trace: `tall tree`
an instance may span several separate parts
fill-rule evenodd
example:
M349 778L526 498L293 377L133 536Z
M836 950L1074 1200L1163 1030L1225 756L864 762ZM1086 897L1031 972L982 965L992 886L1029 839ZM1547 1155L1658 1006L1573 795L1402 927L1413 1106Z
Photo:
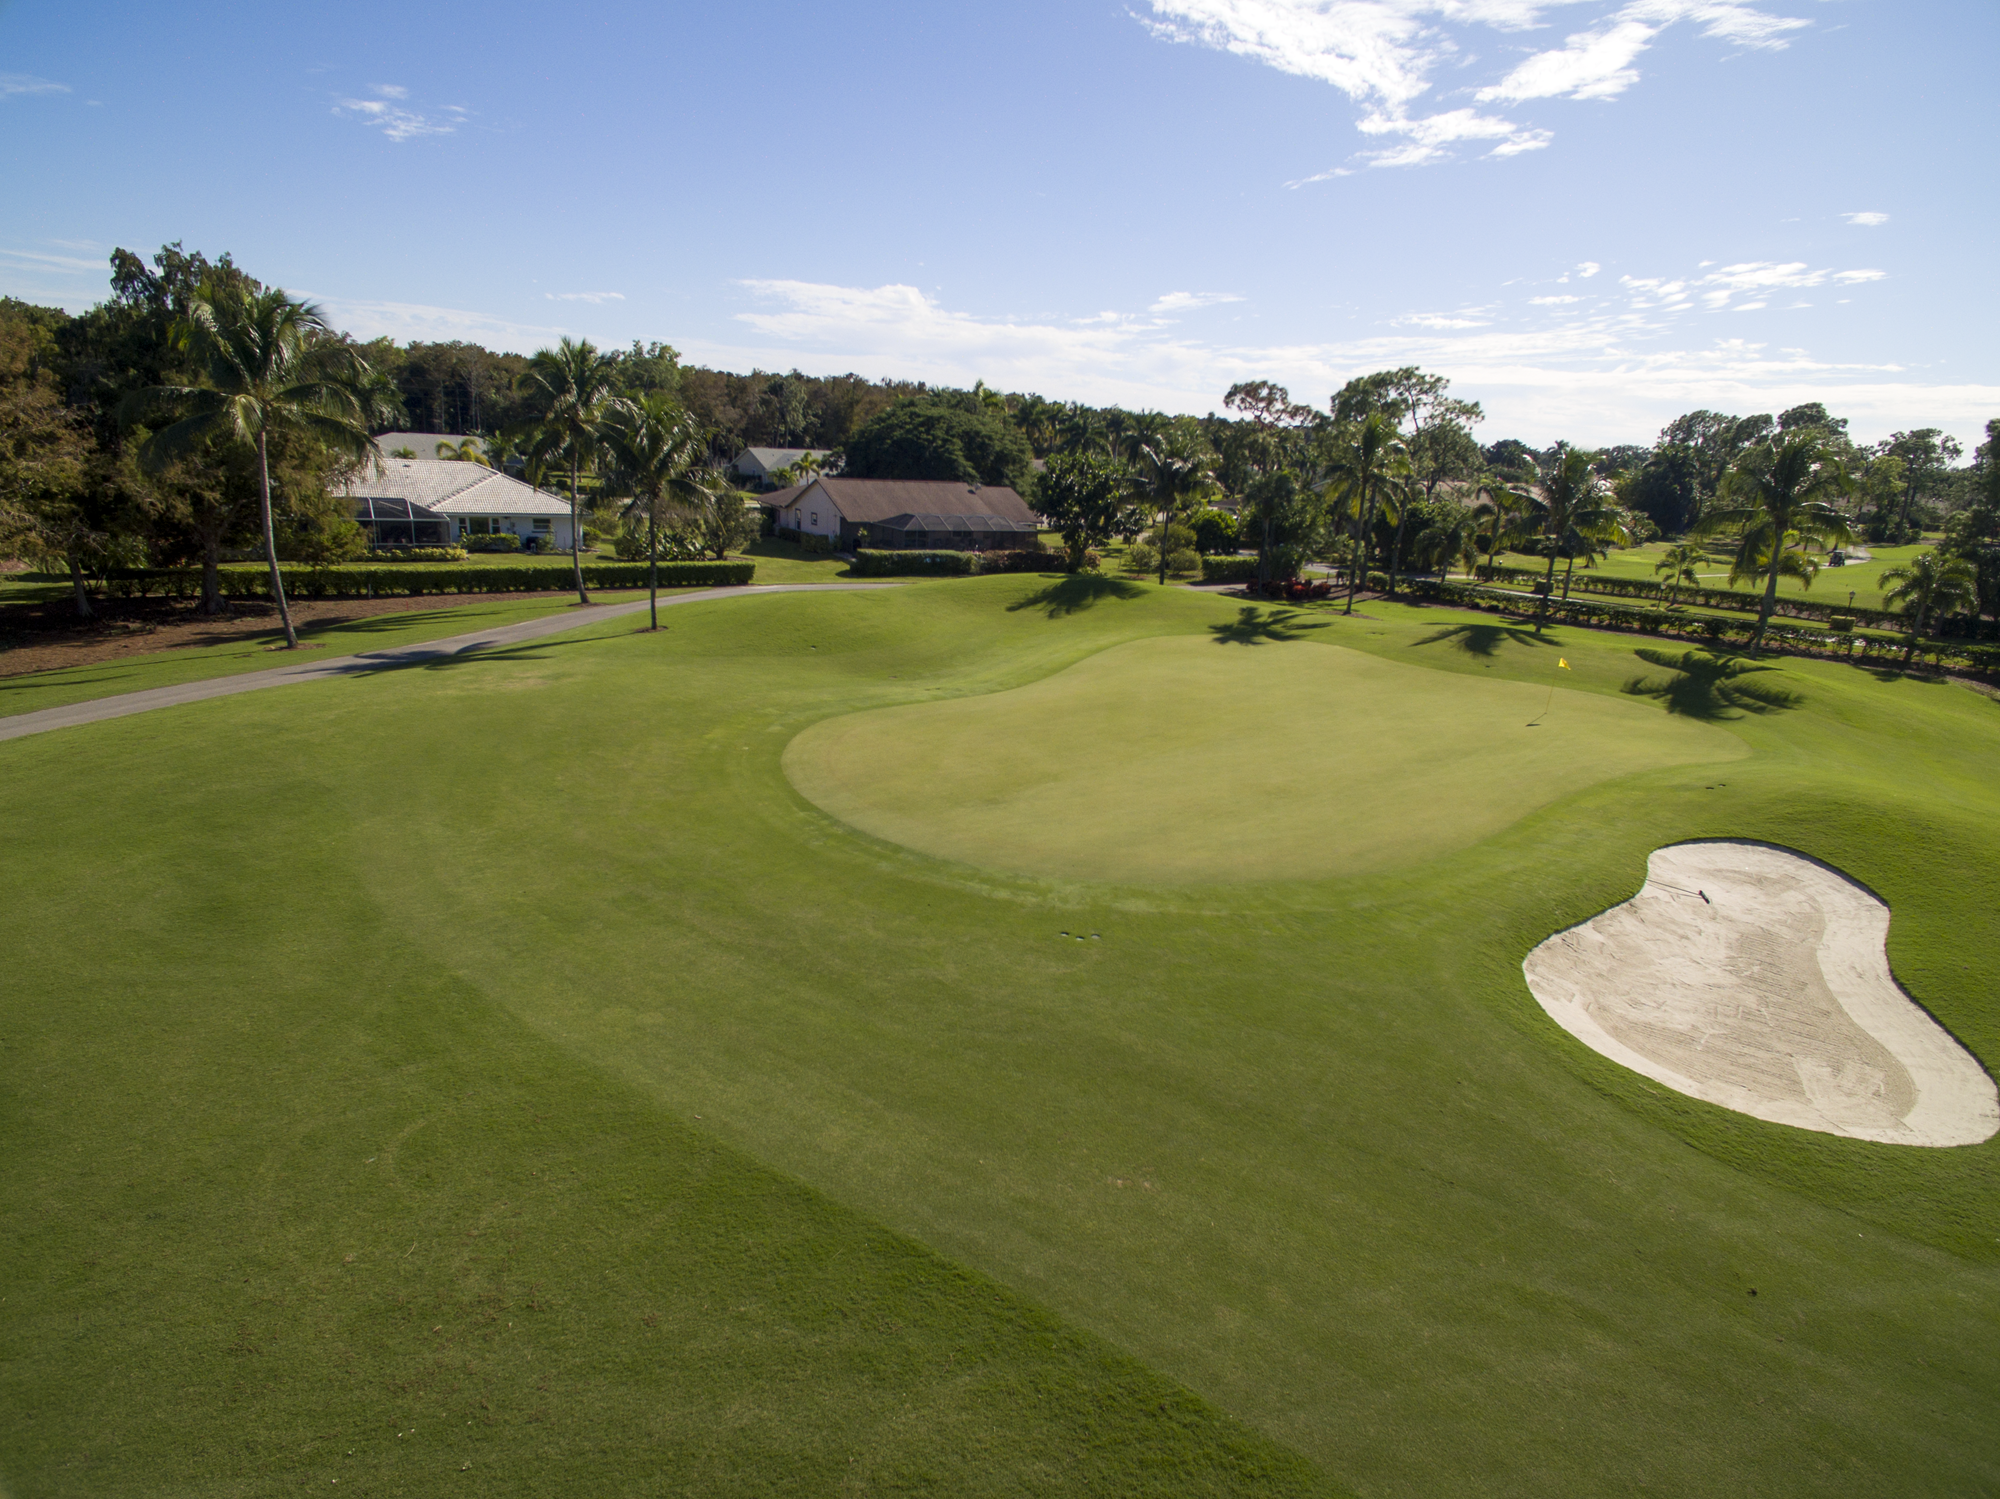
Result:
M589 604L581 572L582 537L580 475L595 451L604 410L615 389L617 358L598 351L591 343L564 337L556 348L538 350L521 377L522 387L530 394L535 410L535 424L526 446L539 462L566 461L569 472L569 499L572 523L571 540L574 582L580 603Z
M1853 540L1847 519L1831 502L1852 488L1846 467L1829 452L1826 433L1809 427L1758 447L1740 457L1724 488L1724 507L1714 511L1696 527L1701 535L1733 530L1748 540L1762 538L1768 545L1768 572L1751 654L1759 652L1774 608L1782 564L1788 547L1843 543Z
M1038 513L1061 533L1066 549L1068 571L1081 571L1087 564L1089 551L1131 525L1127 515L1133 504L1134 473L1120 460L1093 453L1057 453L1049 459L1035 486L1035 507Z
M647 530L650 629L658 630L657 602L659 533L665 526L694 518L705 495L697 474L707 454L706 434L678 402L664 392L652 392L635 399L610 402L601 422L601 436L613 454L618 472L633 492L624 512L627 517L643 516Z
M1361 575L1367 570L1369 545L1378 516L1386 510L1399 516L1411 470L1407 449L1398 435L1394 418L1386 410L1376 409L1361 419L1332 459L1326 481L1335 498L1335 508L1355 524L1356 552L1352 562L1344 613L1351 614Z
M1546 620L1553 595L1553 576L1556 559L1567 555L1571 573L1578 552L1624 535L1623 514L1610 501L1609 486L1596 470L1596 454L1560 444L1541 469L1541 510L1543 542L1547 563L1538 622Z
M1885 569L1881 574L1885 605L1902 611L1912 620L1904 658L1907 663L1914 654L1926 624L1932 617L1973 610L1977 604L1977 572L1971 563L1961 558L1945 556L1935 550L1920 554L1908 563Z
M1511 482L1493 473L1475 486L1474 514L1484 516L1487 535L1487 570L1489 578L1494 574L1498 550L1527 536L1529 520L1542 504L1532 486Z
M1157 514L1158 583L1164 587L1168 575L1171 531L1192 502L1212 491L1214 456L1193 432L1177 425L1161 425L1134 443L1135 497Z
M175 419L148 438L141 456L160 466L215 442L243 444L255 451L260 519L271 589L289 649L298 645L278 563L272 513L270 448L274 438L291 435L359 464L371 454L365 391L368 371L354 348L333 334L319 309L277 290L248 292L224 286L203 290L174 327L174 344L189 375L185 383L156 385L133 404L135 417L163 410Z

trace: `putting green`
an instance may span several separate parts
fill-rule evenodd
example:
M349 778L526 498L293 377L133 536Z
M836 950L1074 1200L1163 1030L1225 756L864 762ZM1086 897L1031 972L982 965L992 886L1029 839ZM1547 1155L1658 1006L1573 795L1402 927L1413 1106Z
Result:
M1473 843L1563 796L1615 776L1676 765L1732 760L1749 752L1734 734L1633 701L1555 688L1525 682L1472 679L1308 641L1240 645L1180 635L1117 645L1043 681L997 694L872 710L820 722L799 734L784 753L784 770L802 794L852 827L927 854L1021 875L1123 883L1168 883L1314 878L1393 866Z

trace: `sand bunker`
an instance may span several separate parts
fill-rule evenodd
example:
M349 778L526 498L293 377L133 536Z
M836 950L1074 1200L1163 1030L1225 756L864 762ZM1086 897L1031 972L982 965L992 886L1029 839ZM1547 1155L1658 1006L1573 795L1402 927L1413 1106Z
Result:
M1759 844L1708 842L1670 846L1650 855L1647 882L1635 898L1539 945L1523 963L1530 989L1543 1008L1565 1029L1605 1056L1681 1092L1767 1120L1872 1141L1931 1146L1976 1144L2000 1131L2000 1098L1986 1070L1904 994L1891 975L1884 948L1890 913L1884 904L1832 870L1792 853Z

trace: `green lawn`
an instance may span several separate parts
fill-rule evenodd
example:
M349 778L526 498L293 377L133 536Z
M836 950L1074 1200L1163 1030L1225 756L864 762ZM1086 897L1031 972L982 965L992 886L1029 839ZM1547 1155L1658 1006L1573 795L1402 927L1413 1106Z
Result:
M1635 657L1658 644L1370 601L1355 619L1152 588L1004 577L683 606L658 636L613 621L492 656L249 695L0 744L9 798L0 892L18 937L1 997L0 1480L15 1494L263 1494L305 1483L389 1493L765 1492L1956 1495L2000 1487L2000 1145L1921 1151L1793 1131L1682 1098L1620 1069L1547 1022L1520 977L1530 947L1637 889L1651 848L1690 836L1762 837L1837 864L1892 905L1891 961L1908 990L1989 1065L1999 1055L2000 705L1960 688L1790 660L1742 685ZM1277 754L1304 761L1255 816L1334 823L1387 796L1407 807L1410 849L1366 872L1138 880L1111 886L928 854L847 828L792 788L783 761L798 734L844 716L1008 695L1009 708L1091 678L1149 720L1200 722L1208 652L1286 693L1236 722L1235 761L1204 737L1200 775L1262 777ZM1560 709L1731 744L1737 759L1624 769L1556 757L1497 766L1438 723L1442 689L1471 705L1546 692L1561 654ZM1225 803L1166 774L1104 839L1170 849ZM1437 758L1385 775L1363 729L1410 713L1445 734ZM979 738L928 771L982 794ZM1355 725L1297 734L1278 720L1337 721L1308 692L1353 702ZM1307 679L1293 663L1339 648L1365 658Z
M179 683L273 668L301 658L271 648L283 640L276 623L267 631L223 644L139 653L90 665L0 678L0 717ZM337 625L301 626L299 634L317 659L408 645L538 617L575 606L573 595L552 594L533 599L491 600L474 595L429 609L380 614ZM608 602L634 597L630 592L593 592L593 599Z
M1796 578L1780 578L1780 593L1835 605L1883 608L1880 577L1883 568L1907 562L1935 543L1897 547L1870 547L1870 561L1823 568L1809 586ZM1606 576L1662 581L1655 568L1669 543L1662 541L1631 548L1615 549L1594 569ZM1714 560L1699 568L1704 586L1728 587L1729 563L1727 549L1719 546L1713 551ZM1522 554L1502 553L1500 565L1540 570L1546 566L1546 559ZM1576 576L1580 579L1587 575L1579 562ZM1564 568L1560 560L1557 567L1558 585ZM1755 588L1755 584L1744 582L1738 588Z

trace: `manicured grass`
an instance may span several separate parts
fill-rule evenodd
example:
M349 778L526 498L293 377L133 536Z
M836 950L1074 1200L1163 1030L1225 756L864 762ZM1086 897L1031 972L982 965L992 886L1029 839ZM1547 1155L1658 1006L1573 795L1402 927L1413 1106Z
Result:
M1892 905L1891 959L1908 990L1989 1065L2000 1051L1990 966L2000 945L2000 706L1960 688L1788 661L1743 696L1692 658L1683 671L1634 656L1658 644L1371 601L1359 617L1271 608L1246 633L1238 602L1187 591L997 578L684 606L658 636L607 623L491 657L205 703L0 745L10 799L0 889L20 941L1 995L0 1478L23 1493L267 1493L298 1480L425 1494L458 1480L485 1492L1253 1492L1325 1481L1370 1494L1976 1494L2000 1485L2000 1146L1921 1151L1791 1131L1670 1094L1580 1046L1541 1016L1518 967L1536 941L1635 891L1652 847L1693 836L1763 837L1841 866ZM1416 863L1320 879L1117 888L985 872L854 833L793 791L781 767L797 734L835 716L1028 687L1128 641L1189 640L1230 660L1300 649L1271 636L1325 619L1317 640L1468 686L1545 683L1559 651L1575 693L1701 721L1742 744L1742 759L1565 781L1555 800L1466 846L1423 804L1489 772L1462 760L1406 791ZM1279 740L1256 718L1240 724L1239 766L1254 775ZM1359 805L1382 791L1330 753L1322 769Z
M1312 879L1428 860L1496 833L1535 808L1601 780L1668 765L1727 761L1748 753L1727 731L1629 699L1561 689L1557 653L1545 652L1549 683L1461 678L1313 641L1330 618L1284 626L1253 605L1211 635L1158 637L1114 646L1054 676L1008 692L887 708L821 721L794 740L783 761L790 780L812 801L858 829L937 857L1021 874L1133 884ZM1245 729L1254 729L1260 753L1244 763ZM1244 648L1218 652L1218 638Z
M141 653L78 667L0 678L0 717L179 683L273 668L304 658L271 647L282 642L282 632L274 621L269 631L222 644ZM474 596L430 609L379 614L336 625L303 625L299 632L302 643L313 645L312 658L325 658L408 645L538 617L575 606L574 595L553 594L533 599L487 600ZM634 597L632 593L604 591L592 595L604 603Z
M1904 563L1933 546L1933 542L1901 547L1870 547L1871 560L1822 569L1809 586L1797 578L1780 578L1780 595L1801 597L1831 605L1852 605L1868 608L1883 608L1880 575L1884 568ZM1664 578L1654 570L1669 543L1663 541L1632 548L1615 549L1597 563L1595 570L1608 577L1626 577L1658 582ZM1729 564L1726 547L1716 546L1712 561L1698 568L1704 587L1728 587ZM1540 570L1546 567L1546 558L1503 552L1500 565ZM1580 580L1588 575L1580 562L1575 575ZM1756 583L1745 581L1734 586L1754 590ZM1558 586L1565 564L1557 561Z

